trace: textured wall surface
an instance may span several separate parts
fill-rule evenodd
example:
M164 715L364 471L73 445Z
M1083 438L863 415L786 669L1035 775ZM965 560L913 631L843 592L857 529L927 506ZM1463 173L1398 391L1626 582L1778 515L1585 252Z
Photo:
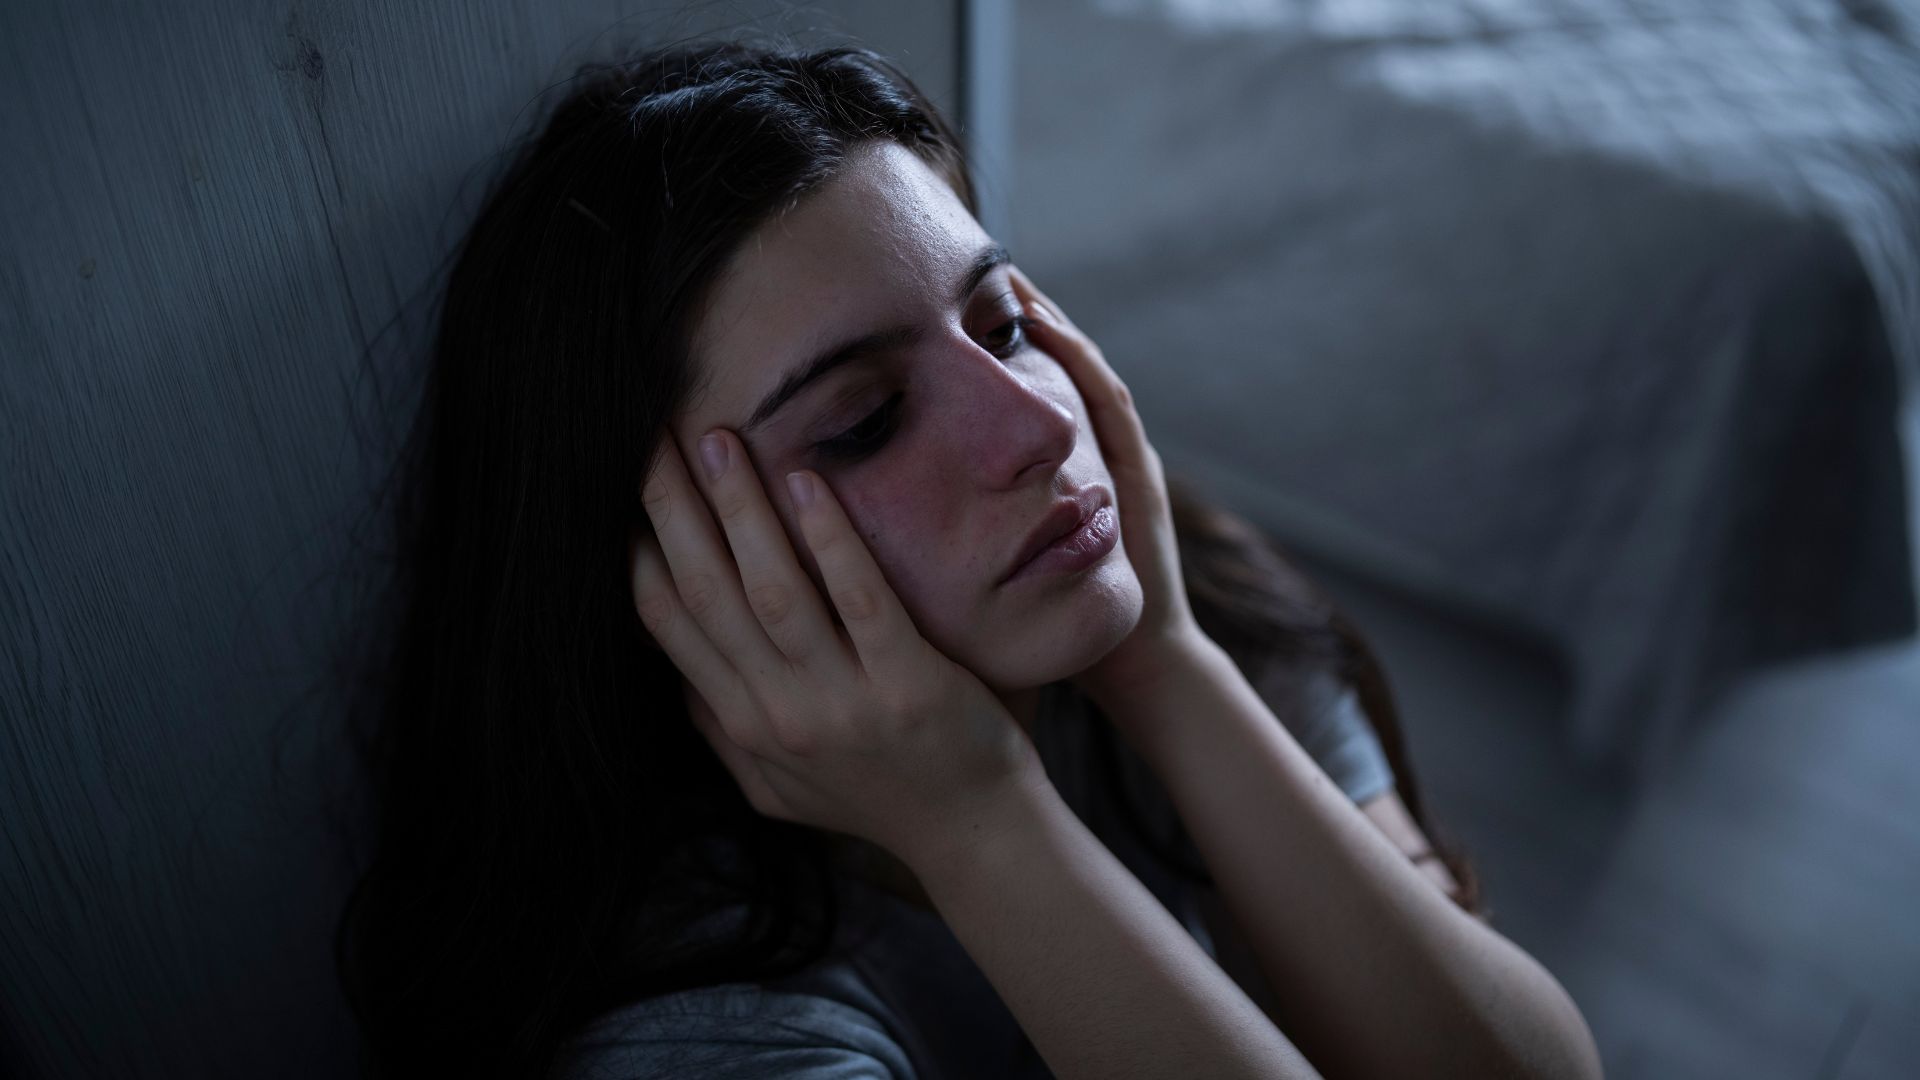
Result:
M671 6L587 0L406 4L346 0L269 4L187 0L173 5L7 4L0 11L0 602L6 648L0 696L0 1075L337 1076L351 1068L353 1039L332 976L330 943L353 827L332 657L353 626L364 554L350 542L404 399L419 341L404 319L463 223L506 141L539 113L539 92L615 46L740 25L808 38L851 34L899 59L945 108L956 98L955 3Z

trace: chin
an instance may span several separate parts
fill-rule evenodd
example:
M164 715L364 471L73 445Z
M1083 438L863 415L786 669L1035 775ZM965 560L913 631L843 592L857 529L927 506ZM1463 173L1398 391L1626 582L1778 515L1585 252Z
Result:
M982 655L980 663L967 665L983 682L1002 693L1030 689L1071 677L1093 665L1124 640L1138 623L1144 606L1144 593L1123 548L1118 545L1102 563L1089 569L1077 586L1061 592L1039 612L1025 612L996 640L978 640L975 645Z

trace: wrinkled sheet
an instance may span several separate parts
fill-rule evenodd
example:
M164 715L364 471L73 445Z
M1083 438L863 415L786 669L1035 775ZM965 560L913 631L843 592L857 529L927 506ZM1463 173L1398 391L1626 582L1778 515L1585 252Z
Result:
M1095 338L1132 387L1167 465L1248 514L1296 549L1544 639L1563 657L1573 681L1567 739L1590 763L1643 771L1670 757L1675 741L1734 677L1772 662L1910 635L1915 624L1907 487L1899 433L1901 372L1920 372L1920 16L1909 3L1384 0L1312 3L1086 0L1022 6L1011 241L1017 257Z

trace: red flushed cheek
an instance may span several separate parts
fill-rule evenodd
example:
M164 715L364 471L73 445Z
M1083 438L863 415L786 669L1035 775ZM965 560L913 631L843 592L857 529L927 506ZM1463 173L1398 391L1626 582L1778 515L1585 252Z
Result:
M982 592L992 584L1000 554L982 549L981 538L972 534L986 523L969 520L967 503L957 495L969 488L958 477L942 477L908 463L909 467L872 471L844 482L840 496L849 518L922 632L969 617Z

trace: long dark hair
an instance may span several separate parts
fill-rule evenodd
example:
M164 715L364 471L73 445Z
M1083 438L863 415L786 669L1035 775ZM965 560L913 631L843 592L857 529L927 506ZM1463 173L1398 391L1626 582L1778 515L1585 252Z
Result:
M960 140L904 73L873 51L851 46L808 51L713 42L677 45L583 72L540 130L515 152L453 256L420 403L395 473L393 623L369 677L371 707L361 714L378 821L372 857L342 916L337 959L375 1074L535 1076L550 1072L560 1043L591 1016L622 1002L696 986L778 976L821 958L836 920L824 837L819 831L759 816L687 719L677 670L649 644L631 603L626 558L648 451L690 393L689 336L719 268L755 227L829 180L857 142L892 138L923 158L978 213ZM1239 657L1309 654L1366 678L1379 668L1354 635L1242 521L1181 494L1175 504L1193 600L1203 625ZM1404 800L1426 826L1389 702L1364 702L1387 747ZM749 918L724 934L691 935L702 914L745 902Z

